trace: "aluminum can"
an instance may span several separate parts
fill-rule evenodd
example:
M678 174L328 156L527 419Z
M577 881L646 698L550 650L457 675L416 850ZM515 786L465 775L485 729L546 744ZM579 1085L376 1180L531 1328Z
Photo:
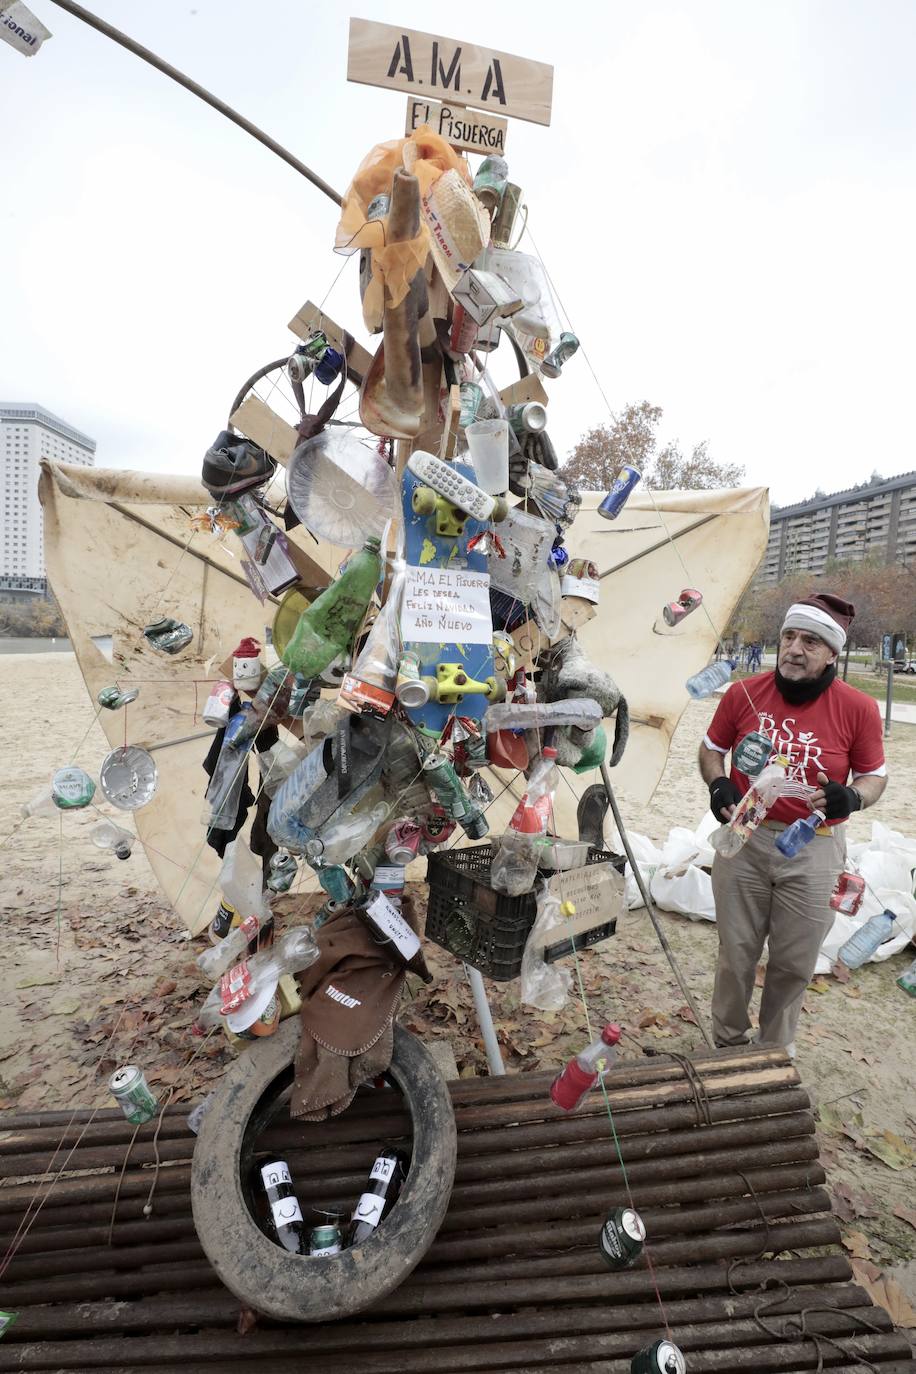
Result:
M459 303L454 305L452 323L449 339L449 349L452 353L465 354L473 349L478 339L478 325Z
M686 1363L683 1353L671 1340L661 1339L641 1350L631 1358L631 1374L686 1374Z
M402 655L399 663L395 689L395 696L402 705L408 708L424 706L429 701L429 688L420 675L420 659L418 654L412 651L406 651Z
M146 639L153 648L171 655L177 654L193 640L193 630L186 624L169 617L155 621L146 626L143 632Z
M598 514L607 519L614 519L619 515L629 496L641 478L641 472L634 467L624 464L620 469L616 478L610 490L598 508Z
M750 777L758 776L771 758L775 749L773 742L761 732L754 731L743 737L734 750L733 762L736 768Z
M500 200L498 211L493 217L491 228L491 239L495 247L510 247L514 228L522 198L522 189L514 183L506 182Z
M632 1207L618 1207L609 1214L602 1228L599 1239L599 1248L602 1258L611 1269L618 1270L631 1266L642 1252L646 1233L645 1227L639 1214Z
M122 691L116 686L109 686L101 690L97 696L97 700L101 706L107 709L116 710L129 704L136 700L140 693L138 688L126 689Z
M547 418L546 408L539 402L528 402L527 403L510 405L507 410L507 417L511 428L517 437L522 437L527 434L539 433L546 428Z
M406 819L397 822L387 836L385 843L386 854L394 865L404 865L408 864L417 857L420 840L420 827L412 821Z
M323 1224L313 1228L310 1233L309 1242L309 1255L314 1256L324 1256L335 1255L341 1252L341 1234L339 1226L335 1224Z
M422 839L427 844L435 847L446 842L454 832L455 824L440 806L434 813L421 818L420 825Z
M549 378L554 379L558 378L566 361L577 352L580 346L580 342L576 335L567 331L561 334L559 342L544 359L541 365L541 372Z
M463 428L474 422L476 418L484 397L483 389L475 382L467 381L460 384L460 403L459 426Z
M485 208L492 213L497 208L508 180L508 163L502 156L494 155L485 158L478 168L473 184L473 190Z
M109 1081L109 1089L121 1108L127 1120L134 1124L142 1124L152 1119L159 1110L159 1104L148 1085L143 1072L138 1067L129 1065L117 1069Z
M237 914L235 910L226 900L221 898L216 915L210 924L209 931L211 941L215 943L225 938L230 932L236 920Z
M831 908L845 915L852 916L856 915L860 908L865 894L865 879L860 875L844 871L837 878L830 900Z
M367 208L366 216L367 222L378 220L383 218L389 213L390 207L390 194L382 192L375 196L370 202Z
M227 681L220 681L212 687L203 711L203 721L208 725L220 728L227 724L229 717L231 703L235 690L232 684Z

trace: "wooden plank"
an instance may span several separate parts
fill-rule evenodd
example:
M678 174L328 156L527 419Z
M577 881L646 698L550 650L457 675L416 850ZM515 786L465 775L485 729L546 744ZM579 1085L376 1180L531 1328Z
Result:
M468 109L461 105L444 103L419 97L408 97L406 115L405 132L408 136L425 123L457 150L475 152L485 155L504 155L508 125L507 120Z
M286 466L300 440L296 430L279 416L257 396L250 394L230 417L230 424L265 451L281 465Z
M352 343L349 350L345 350L343 329L317 306L310 301L306 302L289 323L287 328L305 343L315 330L322 330L333 348L346 354L349 366L364 377L372 363L372 355L359 343L351 335Z
M549 399L548 394L537 374L531 374L514 382L501 390L499 394L503 402L507 407L514 404L523 404L534 401L546 406Z
M349 36L347 80L438 99L440 94L497 115L507 115L544 125L550 124L554 67L490 48L402 27L351 17Z

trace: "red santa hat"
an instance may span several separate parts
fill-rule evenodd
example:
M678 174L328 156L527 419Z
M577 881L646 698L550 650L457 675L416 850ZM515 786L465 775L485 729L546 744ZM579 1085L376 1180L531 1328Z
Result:
M801 629L817 635L838 655L846 643L848 628L855 615L855 610L852 604L832 594L814 594L790 606L783 621L782 629Z

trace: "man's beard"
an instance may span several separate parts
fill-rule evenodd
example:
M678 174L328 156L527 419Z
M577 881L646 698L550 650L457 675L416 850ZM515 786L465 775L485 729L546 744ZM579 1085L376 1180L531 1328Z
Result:
M798 681L785 678L777 666L774 679L779 692L790 705L804 704L814 700L827 690L836 677L836 663L830 663L818 678Z

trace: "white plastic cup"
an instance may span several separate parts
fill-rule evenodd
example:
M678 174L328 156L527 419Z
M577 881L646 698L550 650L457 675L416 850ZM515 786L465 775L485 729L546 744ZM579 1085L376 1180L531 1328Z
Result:
M505 419L475 421L466 427L465 433L478 484L486 493L496 495L503 493L508 489L509 477L509 422Z

